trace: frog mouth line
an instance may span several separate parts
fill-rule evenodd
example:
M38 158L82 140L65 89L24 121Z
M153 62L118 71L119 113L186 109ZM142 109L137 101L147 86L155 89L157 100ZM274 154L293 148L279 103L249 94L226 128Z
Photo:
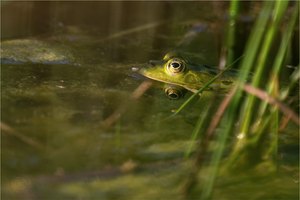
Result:
M186 86L174 83L175 82L165 81L163 82L171 85L175 85L186 89L187 90L191 91L191 92L195 93L199 90L195 89L192 89ZM148 79L153 80L160 82L162 81L158 79L157 78L148 76L144 74L142 75L148 78Z

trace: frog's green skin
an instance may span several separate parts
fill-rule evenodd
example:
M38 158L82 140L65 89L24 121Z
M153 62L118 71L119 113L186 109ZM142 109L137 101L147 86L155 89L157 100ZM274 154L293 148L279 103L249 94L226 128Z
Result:
M211 68L204 65L195 65L184 59L179 56L171 54L167 54L162 61L151 62L153 66L140 69L139 73L148 78L154 80L183 87L188 90L195 93L199 89L219 72L218 69ZM233 85L235 81L234 76L234 72L226 72L208 87L207 90L214 91L226 91Z

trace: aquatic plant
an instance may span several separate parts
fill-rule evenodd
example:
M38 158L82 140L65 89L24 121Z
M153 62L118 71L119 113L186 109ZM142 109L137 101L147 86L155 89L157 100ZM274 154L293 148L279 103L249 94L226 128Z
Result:
M258 171L263 168L263 173L267 174L273 172L277 169L278 145L278 135L280 127L284 127L280 121L286 121L289 119L299 126L299 118L292 109L288 105L291 101L289 95L299 78L299 68L295 66L295 71L290 77L289 83L285 84L286 80L280 80L280 72L288 64L288 50L295 27L298 14L298 2L294 2L290 6L288 1L264 1L262 7L250 34L239 69L240 69L237 77L238 83L224 99L217 110L209 125L205 130L205 136L201 135L197 153L195 157L195 164L190 173L185 183L183 191L186 197L190 197L196 188L200 188L201 194L201 199L207 199L211 197L215 181L220 173L225 174L229 174L232 172ZM241 3L235 0L232 0L229 9L230 17L225 47L229 50L235 42L235 32L237 31L236 22L239 16L239 7ZM204 167L209 147L214 139L217 141L209 161L209 172L205 180L200 180L198 175ZM203 129L203 120L206 116L201 115L199 119L192 136L193 140L196 139L196 133ZM226 63L232 63L237 54L231 50L227 51L227 58ZM277 49L272 49L278 40L281 27L283 30ZM188 99L177 111L176 113L180 112L192 99ZM234 139L233 145L228 143L229 136ZM227 156L223 157L225 149L227 150ZM187 150L186 157L190 155Z

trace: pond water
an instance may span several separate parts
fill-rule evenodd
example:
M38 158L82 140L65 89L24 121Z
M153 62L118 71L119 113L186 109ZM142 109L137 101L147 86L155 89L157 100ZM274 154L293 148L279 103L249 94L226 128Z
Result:
M178 47L179 43L196 24L204 27L199 34L200 45L195 47L200 60L204 64L214 66L218 65L222 40L222 34L228 3L214 2L121 2L1 2L3 16L2 22L1 69L1 129L2 199L180 199L182 183L191 166L192 160L183 158L191 142L190 138L199 115L212 100L221 100L224 96L205 95L175 117L169 118L173 110L178 108L191 93L186 93L185 97L175 101L167 98L160 84L155 83L138 98L131 98L132 94L144 80L133 72L131 68L142 66L150 60L159 60L169 51ZM224 178L220 177L216 186L213 199L298 199L298 177L298 142L297 129L291 125L282 137L282 166L278 174L261 178L247 176ZM116 112L117 118L107 125L107 120Z

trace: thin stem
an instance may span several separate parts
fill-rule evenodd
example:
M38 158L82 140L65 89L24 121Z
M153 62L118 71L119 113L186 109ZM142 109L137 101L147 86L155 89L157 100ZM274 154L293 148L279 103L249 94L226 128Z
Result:
M226 61L227 63L231 63L234 59L235 55L233 54L235 53L233 47L234 49L235 44L236 26L236 21L239 11L239 1L237 0L232 0L230 1L229 16L229 20L227 38L227 57Z
M183 110L188 104L192 102L193 99L207 88L211 84L217 79L225 72L231 68L233 64L234 64L240 60L243 56L241 56L237 59L222 71L217 74L216 76L209 80L206 84L190 97L173 113L171 117L174 116Z

